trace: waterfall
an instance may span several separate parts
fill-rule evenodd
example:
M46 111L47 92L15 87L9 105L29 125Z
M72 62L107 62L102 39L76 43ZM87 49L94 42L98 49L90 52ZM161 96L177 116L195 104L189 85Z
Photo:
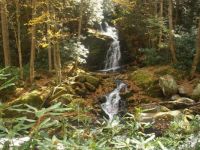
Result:
M109 118L109 122L112 122L114 116L118 114L119 108L119 103L121 99L120 95L120 91L125 88L126 90L127 86L125 83L124 83L120 81L120 82L117 83L117 88L115 88L112 92L105 96L106 98L106 102L101 104L101 107L106 114L107 114Z
M104 27L101 26L101 30L102 34L103 34L112 38L113 41L112 41L108 50L107 51L105 62L104 70L102 71L114 71L118 69L119 67L119 63L121 56L120 46L119 42L117 29L115 27L109 26L107 22L105 22L104 25Z

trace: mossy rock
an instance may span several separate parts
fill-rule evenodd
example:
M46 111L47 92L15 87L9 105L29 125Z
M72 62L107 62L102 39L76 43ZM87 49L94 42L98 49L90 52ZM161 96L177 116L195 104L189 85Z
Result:
M83 88L76 87L75 91L76 93L77 94L81 96L84 96L88 94L88 92L86 88L85 87Z
M11 106L21 104L27 104L37 108L40 108L43 103L43 99L41 97L41 92L40 92L36 90L33 91L29 93L27 93L14 101L8 104Z
M91 84L87 82L84 83L86 88L91 92L95 92L96 91L96 87Z
M6 104L4 105L6 105L6 109L3 110L2 115L3 118L11 118L25 116L32 115L25 112L20 112L13 110L9 110L8 108L13 106L23 104L27 104L36 108L40 108L42 106L43 102L43 100L41 96L41 92L40 92L36 90L33 91L29 93L27 93L19 98L13 101ZM21 106L20 109L25 109L24 106Z
M159 84L161 88L164 95L168 97L172 96L178 93L178 86L176 82L176 81L173 76L166 74L168 75L165 75L159 78Z
M154 85L154 84L156 81L157 80L152 73L146 70L141 70L143 69L135 71L128 77L133 81L139 86L143 88L148 88L153 85Z
M74 98L75 100L76 96L71 94L64 94L62 95L56 99L52 101L51 100L51 104L54 104L60 102L63 104L67 104L66 105L72 102Z
M136 71L135 71L129 75L129 79L136 83L136 85L140 87L147 92L148 95L153 96L160 96L160 90L158 84L158 79L154 74L147 70L141 69Z
M82 74L84 75L80 75L76 78L76 82L77 81L82 83L87 82L96 87L98 87L99 83L100 83L100 79L96 77L92 76L88 74Z
M198 84L197 84L192 93L191 98L197 101L199 101L200 99L200 83Z

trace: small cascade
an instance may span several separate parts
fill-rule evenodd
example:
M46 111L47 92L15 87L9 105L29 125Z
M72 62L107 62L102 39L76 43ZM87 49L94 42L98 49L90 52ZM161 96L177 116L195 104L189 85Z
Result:
M101 33L112 38L114 40L111 43L106 55L104 70L102 71L114 71L120 68L119 66L119 62L121 57L120 45L119 42L120 44L118 37L118 33L116 28L108 25L109 24L105 22L104 25L104 27L101 26Z
M127 85L124 83L120 81L120 82L117 83L117 88L115 88L112 92L105 96L106 98L106 102L101 104L101 107L106 114L107 114L109 118L109 122L112 122L113 121L113 117L118 114L119 110L119 103L121 99L120 95L120 91L123 89L127 90Z

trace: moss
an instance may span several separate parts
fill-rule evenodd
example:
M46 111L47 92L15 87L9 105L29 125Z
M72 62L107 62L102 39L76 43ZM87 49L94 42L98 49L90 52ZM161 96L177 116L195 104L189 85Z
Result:
M51 102L53 104L54 103L61 102L62 104L66 104L66 105L72 102L75 97L74 95L70 94L64 94L62 95L56 99Z
M36 108L40 108L43 103L43 100L40 95L41 95L41 92L35 90L29 93L27 93L19 98L11 102L6 104L6 109L5 109L3 110L2 115L3 118L13 118L18 117L32 115L26 112L20 112L12 110L7 109L7 108L11 107L15 105L23 104L27 104L32 106ZM19 107L22 109L24 109L24 106Z
M27 93L16 100L8 104L11 106L21 104L27 104L37 108L41 108L40 107L43 103L43 101L40 95L42 94L40 92L35 90L36 91L29 92L31 93Z
M91 84L87 82L85 82L85 87L91 92L95 92L96 91L96 87Z
M176 80L180 80L184 78L186 74L187 73L181 70L178 70L174 68L171 66L162 66L164 67L160 67L156 70L155 71L155 75L162 76L163 76L167 74L172 75L175 79Z
M96 77L92 76L88 74L81 74L83 75L79 75L76 79L76 81L81 82L82 83L87 82L92 85L96 87L98 87L99 83L100 83L100 79Z
M158 77L157 77L151 72L145 69L140 69L136 71L135 71L129 75L129 79L133 81L138 86L142 88L149 96L158 97L162 96L162 95L158 82Z
M155 84L156 80L157 80L151 72L144 70L136 70L138 71L134 71L130 76L130 79L133 81L139 86L143 88L148 88Z

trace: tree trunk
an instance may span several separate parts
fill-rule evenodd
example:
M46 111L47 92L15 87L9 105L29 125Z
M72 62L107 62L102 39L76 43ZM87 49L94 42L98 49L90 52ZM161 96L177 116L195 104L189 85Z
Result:
M56 45L56 59L57 63L56 61L57 65L57 71L56 69L57 75L57 83L60 84L61 82L61 76L62 78L61 69L61 62L60 53L59 42L57 42Z
M1 18L2 34L3 44L4 56L4 60L5 66L10 66L11 64L10 54L9 41L9 33L8 26L7 11L7 4L6 0L2 0L1 3Z
M18 52L19 60L20 74L20 78L23 79L23 67L22 56L21 41L21 35L20 20L19 21L20 13L20 7L19 0L15 0L16 6L16 14L17 28L17 44Z
M49 32L50 30L49 19L50 21L50 13L49 0L47 0L47 13L48 17L47 26L47 35L48 49L48 61L49 71L52 71L52 55L51 44Z
M81 0L80 7L80 12L79 19L78 32L78 42L80 39L82 27L82 23L83 13L83 0Z
M163 0L160 0L160 7L159 16L161 25L160 26L159 39L158 43L159 41L158 46L160 50L162 43L162 38L163 34L162 36L163 24Z
M35 32L36 28L34 24L31 26L31 49L30 64L30 82L33 83L34 77L34 69L35 63L34 65L35 57L35 42L36 30ZM32 0L32 8L33 6L32 11L32 19L35 17L36 13L36 0Z
M193 61L191 73L191 77L193 78L198 64L199 63L200 53L200 21L199 19L199 24L197 37L196 46L196 53L194 58Z
M175 48L174 40L173 31L173 4L172 0L169 0L169 4L168 11L169 15L168 13L169 21L169 50L170 48L173 63L177 63Z

